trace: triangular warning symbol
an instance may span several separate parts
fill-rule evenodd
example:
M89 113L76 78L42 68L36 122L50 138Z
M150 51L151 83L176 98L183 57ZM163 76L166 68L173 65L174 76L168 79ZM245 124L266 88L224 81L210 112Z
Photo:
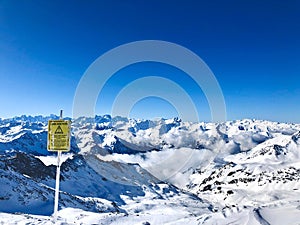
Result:
M55 131L55 134L63 134L63 131L61 127L59 125Z

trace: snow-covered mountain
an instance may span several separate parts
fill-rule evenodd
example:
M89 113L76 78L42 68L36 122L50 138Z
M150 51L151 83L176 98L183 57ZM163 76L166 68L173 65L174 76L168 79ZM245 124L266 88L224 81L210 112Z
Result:
M60 223L109 224L273 224L299 224L300 218L300 125L253 120L245 120L220 123L198 123L184 122L179 119L138 120L119 117L112 118L108 115L91 118L79 118L72 121L71 153L63 154L64 160L62 166L60 196ZM25 220L30 223L50 224L50 216L53 209L56 163L55 153L51 153L46 150L47 130L47 120L58 118L53 115L49 117L39 117L24 116L11 119L0 119L0 212L0 221L6 223L14 219L18 221ZM42 216L6 214L17 213L38 214ZM288 213L288 218L280 219Z

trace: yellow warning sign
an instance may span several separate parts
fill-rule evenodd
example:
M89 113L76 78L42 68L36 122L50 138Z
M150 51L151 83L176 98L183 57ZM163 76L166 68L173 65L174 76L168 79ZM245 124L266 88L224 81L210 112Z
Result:
M71 122L67 120L49 120L48 123L48 141L47 145L48 147L48 151L69 151L70 149L70 137L71 139L70 132Z

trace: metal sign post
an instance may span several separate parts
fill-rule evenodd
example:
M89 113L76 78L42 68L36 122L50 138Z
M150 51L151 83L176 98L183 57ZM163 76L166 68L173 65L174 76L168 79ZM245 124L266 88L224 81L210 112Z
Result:
M54 207L54 211L53 216L55 221L57 220L58 206L59 194L59 190L60 174L60 163L61 151L57 151L57 163L56 180L55 192Z
M48 123L48 151L57 151L57 164L56 179L55 192L54 207L54 211L53 216L55 222L57 219L58 208L59 194L60 173L61 161L61 155L64 150L66 152L70 150L70 121L66 120L63 120L63 115L62 117L63 110L61 110L60 113L60 119L58 120L49 120Z

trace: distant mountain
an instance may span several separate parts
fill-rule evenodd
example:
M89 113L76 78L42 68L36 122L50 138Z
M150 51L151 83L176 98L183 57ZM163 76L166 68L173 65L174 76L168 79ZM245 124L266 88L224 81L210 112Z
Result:
M129 217L138 215L152 222L152 214L166 219L173 216L181 221L189 221L193 224L226 224L233 223L242 224L247 220L252 224L274 224L281 219L273 215L289 212L290 225L300 221L297 211L300 207L300 125L248 119L221 123L185 122L178 119L139 120L106 115L93 118L79 118L72 121L71 153L63 153L64 159L61 175L60 209L78 208L85 211L107 214L112 213ZM11 213L17 212L35 214L48 215L52 214L56 170L55 161L56 154L47 151L47 120L58 118L52 114L50 117L41 117L23 116L10 119L0 119L0 211ZM116 218L115 223L122 221ZM170 214L162 213L167 210Z

